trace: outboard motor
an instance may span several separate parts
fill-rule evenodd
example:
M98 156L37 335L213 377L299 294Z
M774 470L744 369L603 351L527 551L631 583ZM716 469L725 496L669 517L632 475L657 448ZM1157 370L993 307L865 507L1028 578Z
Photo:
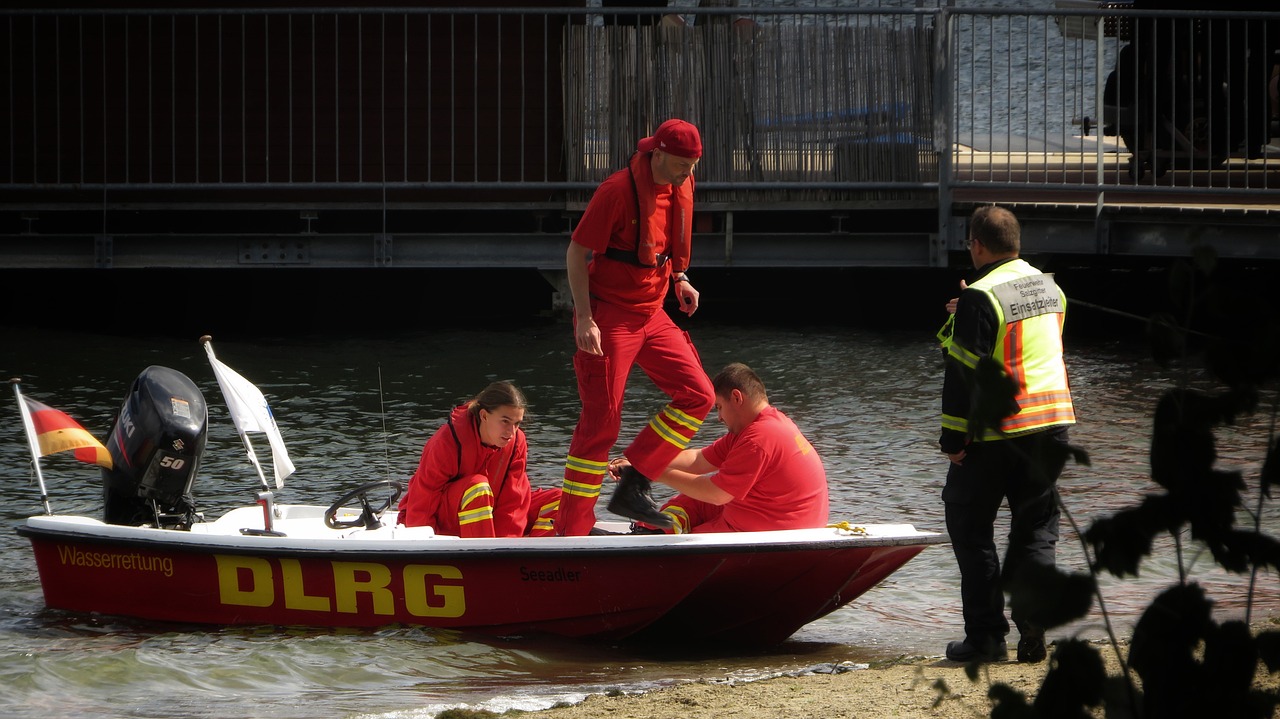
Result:
M103 469L104 493L104 521L109 524L130 525L149 525L164 528L187 529L198 519L191 490L206 442L207 406L199 388L185 375L170 368L152 366L145 369L134 381L111 430L106 446L113 460L113 469Z

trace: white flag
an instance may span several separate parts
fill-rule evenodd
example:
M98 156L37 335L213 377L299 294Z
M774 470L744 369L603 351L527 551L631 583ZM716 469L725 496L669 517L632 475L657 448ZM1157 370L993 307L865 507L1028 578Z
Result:
M272 449L274 471L277 488L283 487L283 480L295 471L270 408L263 394L256 386L210 354L210 362L238 432L264 432Z

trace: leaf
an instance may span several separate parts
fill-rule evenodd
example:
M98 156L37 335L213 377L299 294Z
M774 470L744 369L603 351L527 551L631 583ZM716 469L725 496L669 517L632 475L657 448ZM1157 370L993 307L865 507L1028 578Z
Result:
M999 430L1002 420L1018 412L1019 408L1015 398L1018 392L1018 385L1006 372L1000 362L988 356L984 356L979 361L973 373L973 380L971 391L968 433L970 438L981 438L989 428Z
M1070 455L1075 464L1082 466L1092 466L1090 457L1087 451L1081 447L1074 445L1067 445Z
M1171 266L1168 274L1169 288L1169 296L1172 304L1175 308L1186 311L1194 302L1197 270L1186 260L1177 260Z
M990 715L991 719L1036 719L1037 715L1028 703L1024 694L1003 683L995 683L989 689L987 695L993 705Z
M1234 529L1222 536L1214 553L1215 558L1224 568L1240 573L1250 572L1254 568L1270 568L1274 571L1280 571L1280 543L1272 536L1251 530Z
M1217 267L1217 254L1215 249L1210 245L1203 243L1196 243L1191 249L1191 257L1194 268L1207 275L1211 275Z
M1135 700L1141 705L1141 694L1123 677L1108 677L1104 683L1103 693L1107 719L1137 719L1140 715L1139 709L1134 704Z
M1186 334L1177 324L1173 317L1165 313L1152 314L1147 323L1146 334L1153 360L1162 367L1166 367L1185 354Z
M1248 625L1242 621L1225 622L1209 633L1205 640L1203 664L1205 669L1207 685L1215 687L1220 699L1233 700L1242 704L1249 691L1258 661L1258 651Z
M1203 393L1189 390L1169 390L1158 401L1153 423L1150 457L1153 481L1171 492L1177 492L1191 483L1193 477L1210 469L1217 457L1212 429L1221 421L1221 411L1216 401Z
M1050 663L1050 668L1033 702L1037 715L1044 718L1091 717L1090 712L1085 708L1099 706L1104 701L1107 678L1105 664L1097 649L1086 642L1076 639L1062 639L1057 642Z
M1270 630L1258 633L1255 638L1255 642L1260 658L1271 672L1280 671L1280 630Z
M1280 438L1277 438L1271 445L1266 457L1261 474L1261 488L1265 496L1269 499L1271 498L1270 487L1274 485L1280 485Z
M1240 472L1210 471L1186 487L1177 499L1183 509L1182 513L1189 521L1192 538L1204 542L1221 563L1232 555L1224 539L1234 530L1236 509L1242 505L1243 478ZM1241 556L1235 559L1231 565L1223 564L1226 569L1239 572L1247 571L1245 559Z
M938 678L929 686L935 694L935 698L931 705L933 708L937 708L946 700L952 697L953 693L944 679ZM976 675L969 678L976 681Z
M1138 507L1120 511L1111 516L1096 520L1084 533L1084 539L1094 550L1095 568L1106 571L1118 577L1138 576L1138 567L1142 559L1151 553L1153 538L1157 533L1171 531L1181 524L1181 517L1168 496L1148 495Z
M1196 654L1201 642L1214 631L1210 602L1201 586L1193 582L1173 586L1161 593L1143 613L1134 629L1129 654L1130 665L1141 678L1144 692L1144 715L1154 717L1199 715L1210 687L1204 687L1204 671Z
M1095 577L1089 574L1065 572L1053 566L1028 562L1024 562L1017 566L1016 574L1006 581L1005 588L1010 594L1010 607L1012 614L1022 622L1047 630L1062 626L1087 615L1092 606L1097 586Z
M1129 655L1130 665L1141 675L1149 693L1180 666L1195 663L1194 650L1208 633L1212 624L1211 613L1212 604L1199 584L1193 582L1173 586L1159 594L1145 610L1134 628Z

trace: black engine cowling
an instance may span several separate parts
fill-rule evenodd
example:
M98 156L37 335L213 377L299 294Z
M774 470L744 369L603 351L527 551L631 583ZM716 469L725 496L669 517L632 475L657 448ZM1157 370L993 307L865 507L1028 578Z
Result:
M186 375L169 368L151 365L134 380L112 428L106 445L113 461L113 469L103 470L104 492L104 521L110 524L187 528L197 519L191 490L206 442L207 406L199 389Z

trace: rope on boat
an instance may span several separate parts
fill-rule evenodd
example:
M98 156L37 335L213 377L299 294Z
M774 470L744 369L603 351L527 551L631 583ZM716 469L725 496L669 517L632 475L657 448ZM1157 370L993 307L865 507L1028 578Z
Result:
M847 520L829 524L828 523L827 528L833 528L843 535L862 536L867 536L868 532L864 527L852 525Z

